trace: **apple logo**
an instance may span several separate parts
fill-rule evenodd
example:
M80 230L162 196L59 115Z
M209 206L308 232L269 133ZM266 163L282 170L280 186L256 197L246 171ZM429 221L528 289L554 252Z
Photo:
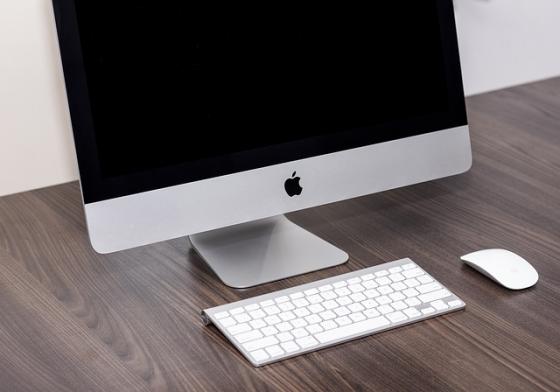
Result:
M301 194L303 189L299 182L300 182L300 177L296 177L296 172L294 171L291 178L288 178L285 182L284 186L287 193L290 197Z

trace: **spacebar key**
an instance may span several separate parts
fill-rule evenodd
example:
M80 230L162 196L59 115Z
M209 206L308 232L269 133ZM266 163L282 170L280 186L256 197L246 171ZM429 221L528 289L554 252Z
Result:
M322 343L326 343L331 342L335 340L343 339L351 336L369 331L372 331L378 328L389 325L390 323L385 317L381 316L379 317L370 319L359 322L338 328L329 330L315 335L315 338L319 340Z

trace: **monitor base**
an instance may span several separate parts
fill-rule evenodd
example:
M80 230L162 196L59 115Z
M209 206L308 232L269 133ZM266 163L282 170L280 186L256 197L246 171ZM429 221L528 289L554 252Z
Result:
M226 285L235 288L246 288L342 264L348 260L348 254L290 221L284 216L275 217L242 224L198 234L189 237L192 246L195 250Z

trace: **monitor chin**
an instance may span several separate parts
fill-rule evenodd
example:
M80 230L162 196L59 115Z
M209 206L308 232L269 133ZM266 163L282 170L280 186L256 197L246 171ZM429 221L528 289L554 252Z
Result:
M252 170L234 175L224 176L93 203L86 203L85 208L89 232L94 249L101 253L107 253L250 222L291 212L462 173L470 169L472 162L468 125L454 128L283 164ZM299 189L297 183L303 189L298 196ZM286 179L291 182L286 189Z

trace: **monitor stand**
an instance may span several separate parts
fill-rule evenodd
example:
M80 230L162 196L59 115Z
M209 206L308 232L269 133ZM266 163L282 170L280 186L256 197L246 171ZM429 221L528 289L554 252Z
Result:
M235 288L246 288L317 270L342 264L348 260L348 254L290 221L284 216L275 217L242 224L190 236L189 238L194 249L226 285Z

